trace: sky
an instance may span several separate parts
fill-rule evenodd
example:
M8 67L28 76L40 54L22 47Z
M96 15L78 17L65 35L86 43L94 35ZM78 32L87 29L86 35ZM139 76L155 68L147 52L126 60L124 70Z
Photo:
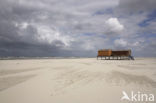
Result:
M132 55L142 57L156 57L156 0L1 0L0 3L0 57L17 56L26 56L30 57L39 56L43 57L54 56L69 57L67 56L86 57L93 57L97 56L97 51L100 49L114 49L112 50L131 49L132 51Z

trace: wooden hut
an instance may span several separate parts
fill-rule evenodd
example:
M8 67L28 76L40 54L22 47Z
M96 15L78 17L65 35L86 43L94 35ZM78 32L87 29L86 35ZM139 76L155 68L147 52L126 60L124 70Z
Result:
M116 50L114 51L113 49L111 56L131 56L131 50Z
M114 60L115 59L120 60L127 59L131 60L130 59L134 60L134 59L131 55L131 50L117 50L105 49L101 49L103 50L98 50L97 60L99 56L100 58L101 56L101 60L103 58L108 60L113 59Z
M98 56L111 56L111 54L112 50L110 49L103 49L98 51Z

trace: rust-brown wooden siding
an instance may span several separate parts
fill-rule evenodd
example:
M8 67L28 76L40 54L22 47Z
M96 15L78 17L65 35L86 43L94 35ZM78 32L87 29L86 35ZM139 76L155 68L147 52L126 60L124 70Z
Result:
M96 56L131 56L131 50L115 50L107 49L103 49L98 51L98 55Z
M111 54L112 50L110 49L105 49L107 50L103 49L105 50L99 50L98 52L98 56L111 56Z
M131 50L119 50L117 51L112 51L112 54L110 55L115 56L131 56Z

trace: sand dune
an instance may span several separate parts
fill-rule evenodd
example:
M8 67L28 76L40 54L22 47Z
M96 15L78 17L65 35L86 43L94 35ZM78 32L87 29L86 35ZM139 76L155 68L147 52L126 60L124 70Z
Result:
M129 103L129 101L122 101L120 100L122 96L122 91L128 92L133 91L137 92L138 91L145 93L151 93L156 95L156 90L155 92L156 86L156 58L138 58L134 61L128 60L120 60L122 61L114 60L96 60L96 58L84 58L82 59L43 59L11 60L1 60L0 63L0 103Z

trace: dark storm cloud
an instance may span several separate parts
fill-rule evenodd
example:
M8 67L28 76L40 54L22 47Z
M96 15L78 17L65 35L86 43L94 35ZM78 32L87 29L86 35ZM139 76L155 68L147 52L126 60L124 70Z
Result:
M155 4L156 6L156 1L154 0L120 0L119 4L119 8L123 10L121 11L124 11L130 13L135 13L133 12L137 13L152 11L156 9Z
M116 49L129 47L135 49L137 56L137 51L141 51L147 47L152 50L156 50L156 48L151 47L155 44L154 40L149 38L156 38L153 36L144 36L145 33L149 33L149 29L154 35L156 23L152 20L148 21L148 26L144 27L139 26L139 23L149 19L149 15L155 8L155 0L95 0L85 0L81 1L77 0L4 0L0 2L0 56L96 56L97 49L108 48L116 48ZM146 55L151 57L151 54L145 53L141 53ZM151 41L146 40L150 39ZM137 48L139 45L139 49Z
M20 5L19 2L13 1L0 1L0 56L52 56L59 55L58 50L59 52L59 47L57 47L54 45L50 45L41 43L36 39L38 35L37 36L37 31L36 27L32 25L28 25L27 27L23 28L22 29L22 24L23 22L27 22L29 23L34 20L33 16L41 10L41 9L34 6ZM59 41L54 44L64 44L60 41Z
M155 57L156 55L154 51L156 51L156 46L152 45L156 43L154 40L155 39L150 40L152 39L150 38L156 38L155 33L156 33L154 29L155 27L156 29L156 23L155 18L156 18L155 14L156 6L156 1L154 0L120 0L119 4L116 8L115 13L118 17L120 17L121 22L125 27L124 35L114 41L115 47L118 48L131 48L136 56L153 56ZM150 52L145 50L150 50L152 51L151 54Z

